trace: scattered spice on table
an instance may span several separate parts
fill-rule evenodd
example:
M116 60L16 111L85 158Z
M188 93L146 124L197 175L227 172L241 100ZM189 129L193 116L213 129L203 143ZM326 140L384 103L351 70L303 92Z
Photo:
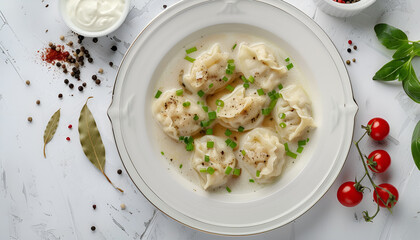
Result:
M74 84L70 83L72 84L69 84L69 88L72 89L74 88Z
M69 141L70 141L70 137L66 137L66 140Z
M99 42L98 41L98 38L96 37L95 37L91 40L95 43Z
M66 85L69 84L69 80L67 79L65 79L64 82Z
M78 89L79 91L83 91L83 86L79 86Z
M121 209L124 210L126 209L126 206L123 202L120 206Z
M111 48L112 51L117 51L117 46L113 45Z
M72 129L72 125L70 123L68 126L69 129Z
M163 8L166 9L167 7L167 5L163 5Z
M33 118L31 117L29 117L27 118L28 122L32 122L33 120Z
M113 62L109 62L109 66L112 67L113 66Z
M352 64L351 63L350 60L347 60L346 63L348 65Z
M60 40L64 41L65 37L62 35L58 38L60 38Z
M82 85L84 87L88 86L87 85L86 82L83 82Z
M95 83L98 85L100 85L101 81L102 80L97 79L96 81L95 79Z
M95 205L97 204L93 204L92 207L94 210L95 210L97 206Z
M30 85L30 81L28 80L27 79L25 83L27 84L25 85Z
M120 176L122 174L122 170L120 169L118 169L117 172Z
M357 50L357 46L355 44L353 47L354 50Z
M352 40L348 40L348 44L351 45L352 45Z
M95 226L91 226L91 231L95 231L96 229L96 227Z
M39 105L40 105L40 100L36 100L36 104Z
M102 69L104 68L99 68L98 73L102 74L104 70Z
M354 58L351 60L354 62L356 62L356 59Z
M347 51L349 53L351 53L351 48L348 48Z
M60 93L59 95L58 93L58 98L62 98L63 96L64 95Z
M92 75L92 79L95 80L97 79L97 76L96 75Z

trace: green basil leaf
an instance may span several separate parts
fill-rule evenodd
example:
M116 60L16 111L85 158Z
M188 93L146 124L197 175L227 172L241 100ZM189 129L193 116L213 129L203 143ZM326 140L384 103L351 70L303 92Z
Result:
M377 71L373 78L373 80L392 81L398 79L398 78L400 74L401 70L406 62L410 59L409 58L406 58L402 59L396 59L391 61L386 64L380 69Z
M415 163L418 169L420 170L420 121L419 121L416 126L413 133L412 137L411 148L412 155Z
M403 44L408 43L408 38L406 34L402 31L399 29L394 27L387 24L382 23L380 24L375 25L374 29L378 39L386 48L391 49L396 49L403 45Z
M418 56L420 56L420 43L415 42L414 44L413 42L413 53Z
M406 78L402 79L403 83L403 87L407 95L414 101L418 103L420 103L420 83L412 66L408 69L410 69L408 76Z
M406 43L402 45L396 50L396 51L392 57L395 59L399 59L404 58L410 56L414 48L415 47L411 44Z
M403 64L403 65L399 72L399 81L403 81L404 79L408 78L411 73L413 67L411 63L411 60L410 60Z

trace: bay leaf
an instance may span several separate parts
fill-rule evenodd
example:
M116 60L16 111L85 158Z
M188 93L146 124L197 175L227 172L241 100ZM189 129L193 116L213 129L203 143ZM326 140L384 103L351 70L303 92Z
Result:
M115 186L108 177L105 173L104 169L105 169L106 158L105 155L105 148L103 144L99 130L98 130L96 122L92 114L87 105L88 100L93 97L89 97L83 107L80 113L78 130L79 132L79 137L81 145L86 156L89 160L105 177L112 186L121 192L123 192L123 190Z
M44 158L46 158L46 153L45 151L47 143L49 143L52 139L57 129L59 123L60 117L60 109L58 109L51 117L44 131L44 137L43 135L44 145L43 150Z

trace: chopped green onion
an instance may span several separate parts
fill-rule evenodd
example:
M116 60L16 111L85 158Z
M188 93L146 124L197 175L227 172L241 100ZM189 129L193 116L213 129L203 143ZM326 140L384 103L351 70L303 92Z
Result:
M193 119L194 119L196 122L199 118L197 114L195 114Z
M192 63L196 60L195 59L188 56L184 56L186 57L184 59Z
M189 151L193 151L194 149L194 145L192 143L188 143L186 146L186 150Z
M235 43L232 48L233 51L236 47L238 45Z
M259 96L261 96L265 94L263 89L261 88L262 89L258 89L257 92Z
M213 148L214 146L214 142L210 141L208 141L207 144L207 148Z
M209 156L207 155L205 155L204 161L207 162L211 161L210 160Z
M304 148L303 146L299 146L296 151L299 153L303 153L302 152Z
M210 125L212 121L210 120L204 120L206 121L201 121L200 123L201 127L206 127L210 126Z
M186 102L184 102L183 105L184 107L188 107L192 104L188 101Z
M209 120L213 120L217 118L217 115L215 111L211 111L213 112L208 112L208 114Z
M285 119L286 115L285 113L282 113L280 117L280 119Z
M228 147L232 141L232 140L228 138L225 142L227 145Z
M178 89L180 90L176 90L176 95L179 96L183 95L183 89Z
M198 97L202 97L206 94L201 90L196 93L200 96Z
M298 154L288 151L287 150L286 155L287 155L295 159L296 159L297 155Z
M256 176L259 177L260 175L260 171L258 169L256 172Z
M225 174L228 175L231 173L232 169L230 166L228 166L225 171Z
M227 91L228 89L231 93L234 89L234 87L230 85L227 85L226 87Z
M216 106L223 107L224 107L224 101L223 101L219 99L217 100L216 101Z
M278 125L282 128L286 128L286 124L283 122Z
M227 186L226 187L227 192L231 193L231 189Z
M294 67L293 64L294 63L291 63L286 66L288 70L292 69Z
M184 136L180 136L179 139L181 141L183 141L185 137Z
M284 143L285 150L286 152L290 151L289 146L288 148L288 143L286 143L288 142Z
M238 176L240 176L241 172L241 169L239 168L235 168L233 172L233 175Z
M189 54L198 50L197 49L196 47L192 47L192 48L186 50L186 53Z
M243 132L244 131L244 127L240 126L238 129L238 132Z
M242 75L241 78L244 82L248 82L249 81L245 78L246 77Z
M224 142L226 142L227 146L230 146L233 150L237 145L237 143L230 139L228 139Z
M248 80L250 83L254 83L255 80L253 76L251 75L248 79Z
M306 145L307 141L305 140L301 140L299 141L298 142L298 146L302 146Z
M214 85L212 82L209 86L209 89L213 87Z
M181 163L179 167L181 169L183 166Z
M156 99L160 97L162 93L160 90L158 90L155 96Z
M250 83L244 83L243 86L245 89L248 89L250 85L248 84Z
M202 168L201 167L200 172L204 172L202 173L207 172L207 169L206 168Z
M279 84L278 87L279 90L283 89L283 85L281 84Z
M206 135L213 135L213 129L209 128L211 129L207 129L206 131Z
M249 182L254 183L255 182L254 179L249 179Z
M233 133L228 129L227 128L224 134L227 136L229 136Z
M226 74L233 74L233 71L229 69L226 69Z
M211 168L213 167L208 167L207 170L207 174L208 172L211 176L215 171L215 169Z
M246 154L245 150L241 150L242 155L245 156Z
M268 109L262 109L262 114L266 116L267 115L269 115L271 111Z
M309 138L308 137L306 141L309 142Z
M232 59L230 59L226 62L229 63L234 63L234 60Z
M165 152L161 151L161 155L164 155L164 153Z
M289 62L290 60L289 56L288 58L285 59L286 62Z
M206 112L208 112L208 106L202 106L202 109Z
M228 79L225 75L222 79L223 80L226 82L227 80L228 82Z

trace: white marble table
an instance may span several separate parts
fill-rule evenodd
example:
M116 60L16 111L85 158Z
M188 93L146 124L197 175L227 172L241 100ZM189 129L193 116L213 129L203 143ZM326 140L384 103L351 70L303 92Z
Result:
M63 82L65 75L56 68L42 62L37 51L47 46L48 42L61 43L58 36L62 35L76 43L76 38L63 22L57 10L57 1L1 0L0 5L0 214L0 239L208 239L225 239L229 238L202 233L179 224L155 209L141 194L124 171L120 176L116 171L123 168L116 149L110 124L106 112L110 102L114 80L119 63L130 44L145 25L163 9L163 5L173 5L177 0L133 0L129 16L120 29L106 37L101 37L96 44L86 38L84 42L95 59L92 65L88 64L82 71L82 80L89 84L83 93L67 88ZM352 18L340 19L329 16L320 11L311 0L287 0L316 21L326 32L335 44L344 60L356 58L357 62L348 67L356 101L361 106L355 121L357 126L364 124L372 117L378 116L386 118L391 126L390 138L380 146L369 140L362 146L367 152L379 148L386 148L392 157L391 169L386 173L374 178L379 182L390 182L399 189L400 199L392 214L382 210L373 223L364 223L361 214L364 209L375 210L370 193L366 193L363 203L354 208L343 208L336 199L336 190L341 183L363 174L357 151L352 147L344 168L329 192L307 213L288 225L270 232L245 238L254 239L420 239L420 172L415 168L410 151L410 142L413 129L420 116L420 105L414 103L405 95L400 84L386 84L370 80L373 75L390 58L391 53L379 44L373 30L375 23L384 22L404 29L411 39L420 40L420 0L378 0L376 4L361 14ZM68 130L67 124L77 125L78 113L88 96L94 96L89 106L97 121L106 148L107 160L106 171L114 183L125 190L124 194L115 191L85 157L79 144L77 129ZM42 153L42 138L44 128L49 118L57 108L61 108L61 123L53 140L47 147L48 158L44 159ZM98 87L89 79L100 67L104 68L104 74L98 77L103 81ZM352 39L359 49L350 54L346 53L347 39ZM363 131L356 127L354 136L359 136ZM109 48L115 44L119 49L114 52ZM124 210L119 209L121 202L128 207ZM32 123L28 123L27 116L33 117ZM57 96L60 92L65 96L60 100ZM25 84L26 80L32 81L30 87ZM38 99L42 101L39 106L34 103ZM91 231L91 225L96 226L96 231ZM116 64L109 68L110 60ZM97 205L96 211L91 208L93 204Z

